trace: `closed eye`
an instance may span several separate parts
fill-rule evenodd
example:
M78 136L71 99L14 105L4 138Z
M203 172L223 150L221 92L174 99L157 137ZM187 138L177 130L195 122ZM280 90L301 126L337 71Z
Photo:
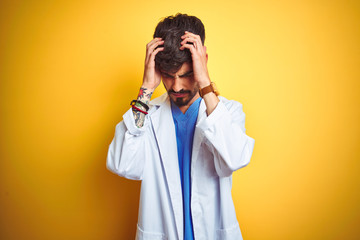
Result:
M181 78L185 77L189 77L193 75L193 71L188 71L190 72L186 72L185 74L178 76ZM162 75L169 78L175 78L175 76L173 76L165 72L162 72Z
M166 73L162 73L165 77L171 78L175 78L174 77Z
M189 72L188 72L178 77L189 77L193 75L193 71Z

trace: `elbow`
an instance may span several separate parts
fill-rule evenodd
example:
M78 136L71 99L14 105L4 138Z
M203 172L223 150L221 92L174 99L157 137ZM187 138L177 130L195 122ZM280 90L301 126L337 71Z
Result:
M250 163L250 161L252 154L254 146L254 139L253 139L249 137L248 136L248 140L246 144L241 153L239 153L240 158L238 162L237 160L237 165L234 169L234 171L235 171L246 166Z
M248 165L250 161L250 159L247 161L241 161L237 163L232 164L228 164L221 166L217 166L216 169L217 172L219 177L228 177L232 175L232 173Z
M247 136L246 135L247 139L246 143L244 147L240 153L238 153L238 156L240 156L240 158L238 162L238 166L236 166L236 170L237 170L246 166L250 163L250 160L253 152L254 144L255 140L252 138Z
M236 170L240 169L241 168L246 167L250 162L250 157L247 157L243 160L242 160L240 164Z
M123 121L116 125L115 135L109 147L106 162L106 169L117 175L128 179L137 180L141 180L143 171L144 162L145 157L141 151L137 151L137 149L144 149L144 137L138 137L138 135L130 133L129 129L126 128L124 121ZM140 135L145 136L144 134ZM143 133L143 129L141 132Z
M122 167L117 167L115 166L113 161L110 161L112 160L108 158L106 164L106 168L111 172L121 177L132 180L142 180L142 173L141 171L131 170L132 169L127 170L126 168Z
M127 179L134 180L142 180L142 174L139 172L130 171L126 171L125 169L120 168L116 168L111 164L107 163L106 166L107 169L111 172L121 177L123 177Z
M226 167L227 168L229 172L234 172L248 165L250 161L250 159L245 156L242 155L241 158L236 159L238 160L229 161L229 165L228 163Z
M118 161L115 161L114 155L109 151L106 162L106 168L111 172L121 177L123 177L132 180L142 180L142 176L143 168L134 166L136 164L132 164L132 161L122 161L122 160L119 155L118 157L119 157ZM128 158L131 159L133 158Z
M219 177L228 177L232 175L232 173L242 167L243 163L242 165L241 163L231 156L221 156L217 151L214 155L215 167L217 173Z
M228 177L232 175L232 173L248 165L250 161L250 159L246 160L243 160L235 162L231 164L226 164L223 168L218 170L218 173L219 177Z
M250 138L248 142L240 152L236 151L233 152L233 154L226 156L221 156L217 153L215 156L215 162L216 170L220 178L221 177L228 177L232 175L232 173L240 169L241 168L246 167L250 162L254 145L254 140Z
M113 173L117 174L118 176L119 174L119 172L115 165L114 156L111 151L110 149L109 149L106 161L106 169Z

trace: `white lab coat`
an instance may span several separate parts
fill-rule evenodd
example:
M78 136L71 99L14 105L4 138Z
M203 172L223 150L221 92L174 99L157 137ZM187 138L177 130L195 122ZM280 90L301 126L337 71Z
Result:
M142 180L141 189L136 239L141 240L168 239L172 240L183 240L183 210L182 195L178 159L175 127L172 116L170 101L166 92L165 94L151 101L149 113L146 117L143 128L136 128L132 110L130 108L123 116L123 120L116 125L115 135L109 147L106 166L109 170L118 175L129 179ZM245 115L239 102L228 100L220 96L220 101L212 113L207 117L205 101L201 100L194 136L191 165L191 210L193 222L194 235L196 240L218 240L242 239L241 233L231 195L232 179L232 172L247 165L251 157L255 141L245 134Z

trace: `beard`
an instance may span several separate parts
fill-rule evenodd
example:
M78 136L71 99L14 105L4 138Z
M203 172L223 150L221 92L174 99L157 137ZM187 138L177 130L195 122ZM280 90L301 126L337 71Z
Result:
M198 88L196 86L195 89L193 91L187 90L183 90L183 89L177 92L176 92L171 89L167 91L171 99L174 103L176 105L179 107L181 107L189 104L189 103L194 97L197 93L198 92ZM172 93L185 94L187 95L183 97L176 97L172 95Z

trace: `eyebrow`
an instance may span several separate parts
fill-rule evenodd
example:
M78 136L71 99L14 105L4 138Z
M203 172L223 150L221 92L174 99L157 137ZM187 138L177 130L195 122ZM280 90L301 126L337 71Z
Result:
M179 76L180 77L185 77L193 73L193 70L191 70ZM174 78L175 77L165 72L162 72L164 75L169 76Z

